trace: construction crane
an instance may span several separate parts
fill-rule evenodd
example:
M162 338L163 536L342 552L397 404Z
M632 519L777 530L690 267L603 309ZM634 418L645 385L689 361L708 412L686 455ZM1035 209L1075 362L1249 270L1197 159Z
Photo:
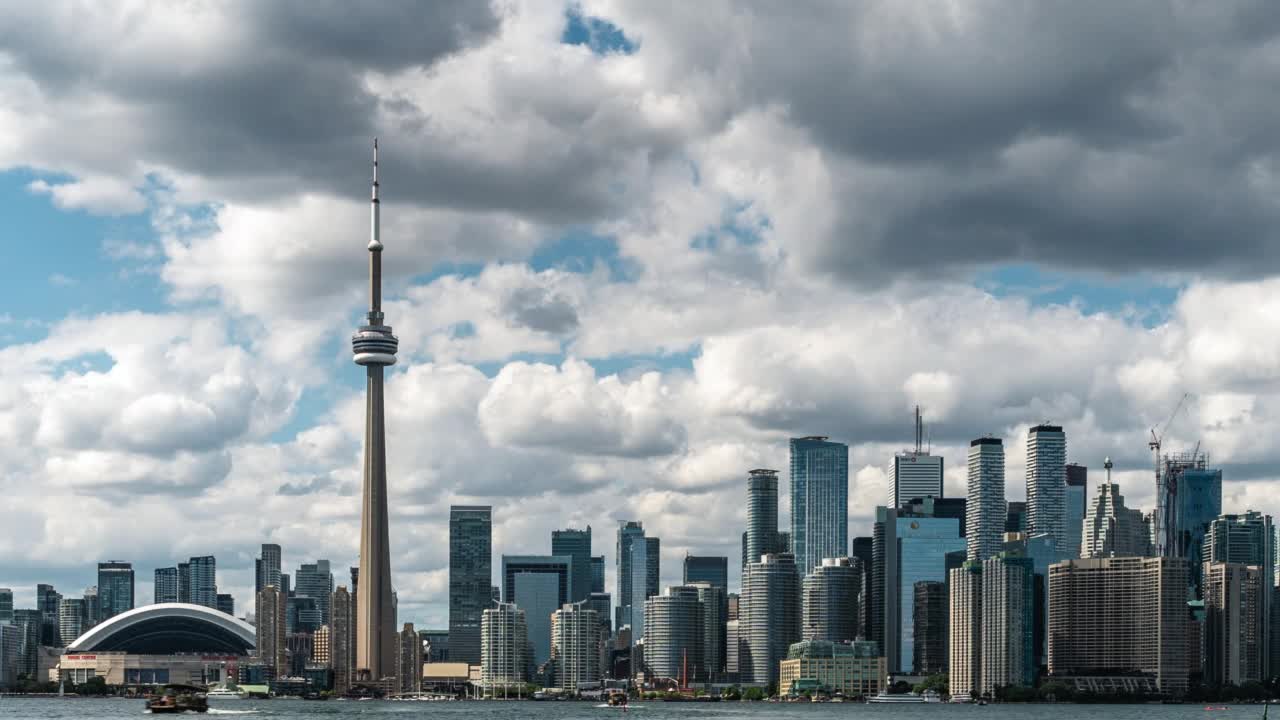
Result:
M1175 488L1166 489L1166 478L1161 467L1161 450L1164 436L1171 424L1190 397L1190 393L1184 393L1167 420L1157 433L1156 427L1151 429L1151 438L1147 444L1153 453L1157 493L1155 519L1155 537L1157 556L1166 556L1170 539L1168 525L1171 520L1173 494L1177 492Z

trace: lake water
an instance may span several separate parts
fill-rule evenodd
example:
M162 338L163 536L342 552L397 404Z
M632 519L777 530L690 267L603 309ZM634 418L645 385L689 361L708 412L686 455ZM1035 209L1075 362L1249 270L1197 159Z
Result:
M753 717L762 720L835 720L845 718L864 720L1231 720L1260 720L1264 707L1244 705L1210 709L1197 705L991 705L984 707L960 705L897 705L730 703L705 704L636 702L627 713L585 702L474 701L452 702L421 702L345 701L311 702L299 700L214 700L210 704L210 720L233 720L241 715L246 720L304 720L310 718L359 718L373 720L407 720L418 717L446 720L512 720L528 718L573 719L628 717L635 720L668 720L680 717L695 720L724 720ZM0 719L43 720L51 718L136 718L145 715L142 700L104 699L31 699L0 697Z

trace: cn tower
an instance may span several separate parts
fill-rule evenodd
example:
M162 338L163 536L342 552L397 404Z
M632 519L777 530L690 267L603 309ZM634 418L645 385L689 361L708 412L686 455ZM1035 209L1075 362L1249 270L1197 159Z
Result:
M371 204L371 237L368 244L370 276L370 306L366 323L351 336L355 363L365 367L367 380L367 406L365 435L356 627L356 677L363 680L378 681L395 673L395 638L390 569L384 411L384 367L394 364L398 341L384 321L381 305L381 256L377 142L375 138L373 148L373 174Z

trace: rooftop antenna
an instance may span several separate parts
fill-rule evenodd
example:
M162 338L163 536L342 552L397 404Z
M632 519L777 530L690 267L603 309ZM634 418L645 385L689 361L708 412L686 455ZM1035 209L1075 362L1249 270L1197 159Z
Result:
M923 442L923 428L920 407L917 403L915 407L915 454L920 456Z

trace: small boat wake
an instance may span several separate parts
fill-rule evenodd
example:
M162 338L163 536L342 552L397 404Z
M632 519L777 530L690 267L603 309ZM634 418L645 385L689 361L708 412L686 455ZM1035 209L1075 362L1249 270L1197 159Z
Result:
M254 709L239 709L239 710L215 708L209 708L207 712L208 715L236 715L257 714L261 711Z

